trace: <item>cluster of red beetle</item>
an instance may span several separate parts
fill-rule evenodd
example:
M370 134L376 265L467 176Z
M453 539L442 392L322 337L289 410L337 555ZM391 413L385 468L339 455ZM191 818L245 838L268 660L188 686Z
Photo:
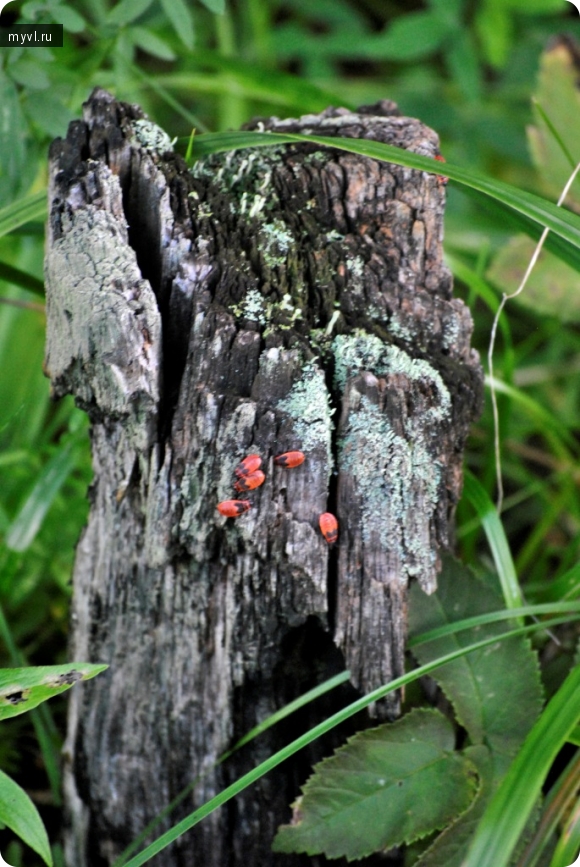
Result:
M235 491L240 493L252 490L262 485L265 480L265 474L260 469L263 459L257 454L249 454L235 469L236 482L234 484ZM251 508L250 500L232 499L220 502L217 507L221 515L231 518L239 517ZM329 545L335 544L338 537L338 523L336 518L332 513L326 512L319 516L319 526L323 536ZM294 468L299 466L305 461L305 455L300 451L290 451L274 457L274 465L286 468Z

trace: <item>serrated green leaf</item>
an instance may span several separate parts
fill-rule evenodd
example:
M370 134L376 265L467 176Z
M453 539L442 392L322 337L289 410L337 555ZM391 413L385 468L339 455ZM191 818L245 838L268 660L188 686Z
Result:
M161 5L175 32L187 49L192 50L194 43L194 26L193 17L189 8L184 0L161 0Z
M134 43L145 52L161 59L170 61L175 59L175 54L168 44L149 29L135 25L131 29L131 37Z
M108 13L106 19L107 24L123 26L135 20L149 8L154 0L120 0Z
M473 836L478 823L494 790L494 781L495 777L493 759L489 750L483 746L476 746L465 749L464 754L475 767L479 781L479 787L474 799L466 811L449 824L437 837L434 841L415 863L413 867L460 867L468 845Z
M36 807L23 789L0 770L0 821L8 827L42 858L46 864L52 867L52 859L48 837L44 826ZM5 862L1 862L6 867Z
M223 14L225 11L225 0L200 0L201 3L210 11L216 14Z
M523 830L534 808L552 764L580 717L580 666L576 666L570 673L564 683L550 701L528 735L522 747L504 779L487 806L465 858L461 867L507 867Z
M476 791L476 777L473 766L465 757L454 751L455 736L451 723L436 710L415 710L402 719L355 735L331 757L321 762L303 788L303 794L296 806L294 824L280 828L273 844L274 852L305 852L311 855L323 853L329 858L360 859L374 852L415 840L443 827L467 808Z
M515 303L531 309L538 315L554 316L563 322L580 323L580 295L577 272L547 250L542 250L535 264L531 279L527 283L523 292L514 299ZM514 237L500 249L486 273L486 277L507 294L513 293L520 285L536 246L534 242L524 236L519 235Z
M0 669L0 720L19 715L28 711L50 698L67 690L75 683L81 680L88 680L105 670L109 666L102 664L76 663L68 663L61 665L4 669Z
M558 42L542 54L533 108L535 124L527 128L528 141L533 161L542 179L546 193L550 198L558 199L576 162L580 161L580 93L577 86L577 71L575 62L568 45L562 42ZM567 201L580 208L580 180L576 178L571 188Z
M503 773L541 711L542 691L536 654L531 650L527 639L515 637L499 642L482 652L461 658L440 669L436 679L452 704L458 720L468 732L472 743L486 745L496 754L504 757ZM467 567L450 557L445 557L436 595L429 597L413 586L410 593L409 606L409 630L412 635L497 609L499 600ZM412 649L422 665L479 639L508 631L511 625L504 621L447 636Z
M48 510L62 485L76 464L76 454L69 444L57 450L53 456L42 469L34 485L13 521L7 533L5 543L8 549L20 552L26 550L34 539Z

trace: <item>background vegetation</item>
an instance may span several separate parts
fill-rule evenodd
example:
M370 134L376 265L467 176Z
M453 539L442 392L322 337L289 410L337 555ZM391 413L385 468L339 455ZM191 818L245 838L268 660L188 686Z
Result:
M385 98L396 100L404 114L418 117L439 132L447 160L556 199L574 162L579 160L580 118L574 43L553 40L561 34L580 40L580 16L566 0L315 0L249 0L225 5L224 0L70 0L13 0L2 12L0 24L28 21L64 24L66 45L59 49L0 48L0 210L0 279L0 666L56 663L66 659L67 614L74 547L87 513L86 491L91 476L86 419L68 400L53 405L42 369L44 322L42 270L43 216L37 205L32 219L7 234L10 205L46 188L47 144L66 129L95 85L110 89L119 99L136 102L172 136L237 128L254 115L294 116L336 105L356 106ZM510 387L499 394L505 498L502 518L520 582L528 601L550 601L577 594L580 527L578 448L580 290L576 271L549 258L518 302L511 302L502 318L495 360L495 376ZM456 277L456 291L470 304L475 324L474 344L485 355L501 291L511 291L530 250L517 236L517 225L482 200L467 196L449 183L445 250ZM59 825L58 754L64 728L64 707L52 702L40 745L29 715L2 723L0 766L32 793L55 840ZM493 433L489 403L468 444L467 464L490 495L495 496ZM494 571L480 522L469 502L459 509L458 552L477 572ZM577 634L570 626L559 633L560 644L542 638L542 676L549 696L555 692L571 666ZM34 864L28 851L7 832L0 834L0 850L11 865Z

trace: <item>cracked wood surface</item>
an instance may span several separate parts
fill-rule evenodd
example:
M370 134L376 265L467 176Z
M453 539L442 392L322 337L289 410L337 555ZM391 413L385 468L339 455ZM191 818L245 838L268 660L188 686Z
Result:
M444 187L435 176L308 144L237 151L206 158L189 171L165 134L132 107L97 89L64 140L55 140L50 152L49 231L46 261L48 325L46 364L55 396L71 392L91 416L94 475L88 524L78 545L74 574L71 653L75 660L110 663L109 671L72 692L66 749L67 861L71 867L109 866L152 818L201 773L191 796L174 815L174 821L349 699L403 673L407 585L414 578L427 593L435 590L440 551L452 542L454 508L460 495L462 450L470 423L479 411L483 383L479 360L470 348L471 322L468 310L452 294L451 277L441 258ZM347 727L243 793L151 862L166 867L318 864L318 859L272 855L269 845L311 763L352 729ZM439 152L436 134L386 101L353 113L340 108L295 120L256 122L253 128L371 138L432 156ZM347 665L353 684L277 727L218 769L212 763L239 738L281 706ZM253 507L237 520L220 517L215 505L232 497L233 468L250 452L260 452L267 481L247 496ZM317 528L323 511L338 514L339 544L330 549ZM295 470L273 466L274 455L301 448L307 460ZM396 716L399 699L393 695L373 711L380 718Z

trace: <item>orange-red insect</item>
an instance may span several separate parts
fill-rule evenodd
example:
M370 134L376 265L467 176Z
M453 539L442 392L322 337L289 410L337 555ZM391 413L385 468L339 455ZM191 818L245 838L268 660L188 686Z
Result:
M265 475L262 471L258 470L238 479L238 480L234 485L234 489L239 492L252 490L262 485L265 480Z
M251 506L250 500L227 500L219 503L217 506L218 511L224 516L234 518L239 516L249 510Z
M251 454L244 458L235 470L235 475L239 478L247 476L253 473L260 468L262 461L261 457L257 454Z
M305 455L300 451L289 451L273 458L276 465L288 468L293 468L302 464L305 459Z
M437 180L441 183L445 185L448 183L448 179L446 176L440 175L436 175ZM446 162L445 158L441 155L435 155L434 159L440 162Z
M338 535L338 522L335 516L332 513L326 512L320 515L319 520L319 524L322 534L329 545L333 544L337 541Z

